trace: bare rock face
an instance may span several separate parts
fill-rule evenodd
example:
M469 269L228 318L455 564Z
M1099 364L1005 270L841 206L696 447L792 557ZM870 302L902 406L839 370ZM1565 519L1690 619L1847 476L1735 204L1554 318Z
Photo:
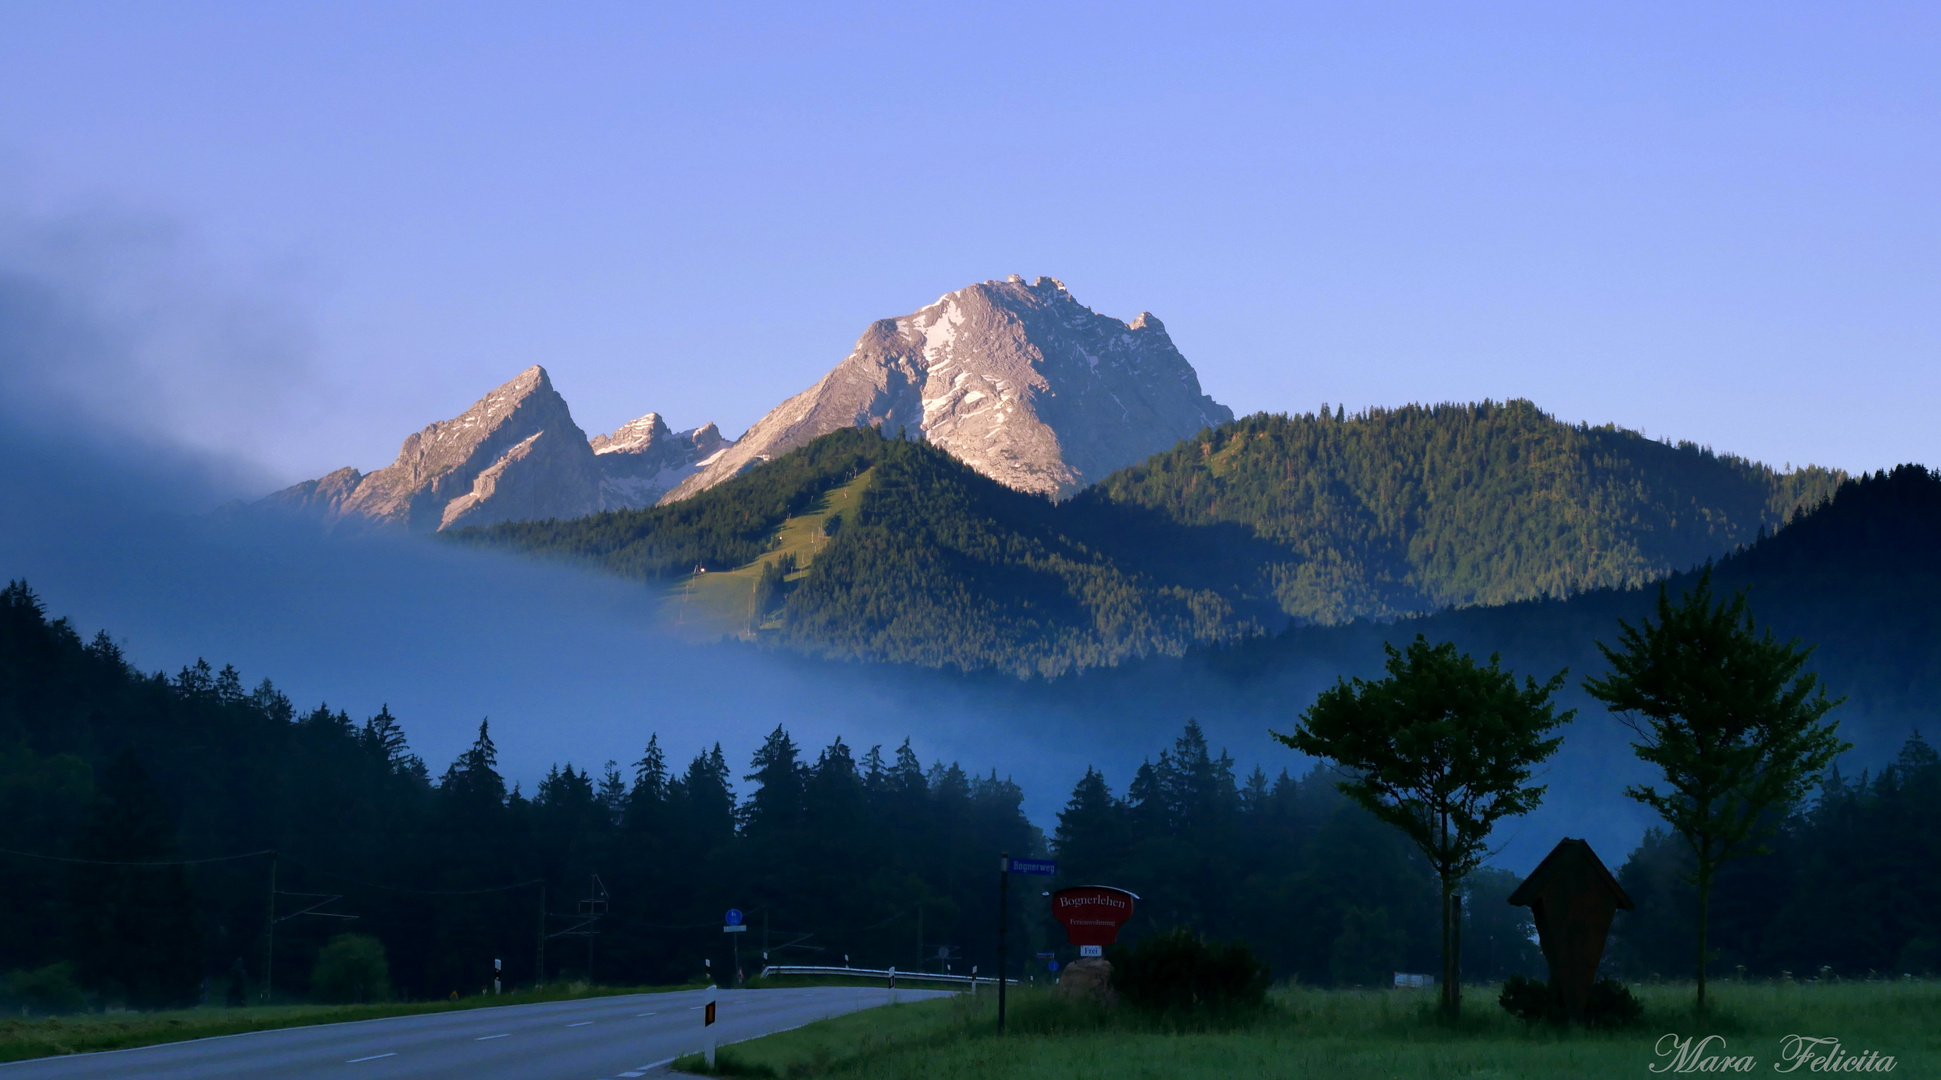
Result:
M366 475L348 467L270 495L254 504L259 510L316 521L331 527L387 527L422 532L516 520L577 517L601 511L652 506L664 493L731 445L712 423L690 431L672 432L654 412L589 442L543 368L535 365L485 396L459 417L435 423L406 439L394 464Z
M543 368L534 365L484 397L458 417L433 424L405 439L395 463L366 475L348 467L274 494L256 504L263 509L315 517L327 525L391 527L417 532L516 519L579 516L599 509L599 475L593 452Z
M1138 461L1204 429L1233 419L1233 412L1202 393L1196 374L1155 317L1144 313L1129 323L1098 314L1074 300L1061 282L1043 277L1028 285L1015 275L1003 282L987 281L947 295L916 313L871 324L849 356L809 389L776 407L736 443L667 494L661 502L676 502L842 427L872 425L926 437L978 471L1016 489L1062 499L1116 469Z
M676 485L712 462L724 450L732 445L712 423L688 431L672 432L657 413L649 413L607 435L595 436L590 443L600 468L602 504L609 510L651 506Z
M483 524L505 520L581 516L598 508L598 476L590 445L543 368L535 365L485 396L459 417L433 424L406 439L394 464L365 476L339 509L338 516L428 532L460 524Z
M302 482L266 497L256 504L260 509L295 518L323 523L334 520L339 514L344 501L349 498L363 478L363 473L352 467L345 467L332 472L321 478Z

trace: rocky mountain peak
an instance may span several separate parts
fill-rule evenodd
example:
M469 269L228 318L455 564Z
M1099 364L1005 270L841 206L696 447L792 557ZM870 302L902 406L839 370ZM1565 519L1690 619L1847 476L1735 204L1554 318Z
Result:
M434 423L405 439L395 463L366 476L336 510L339 516L422 531L519 518L561 516L578 512L597 499L597 481L587 440L543 367L533 365L486 395L457 417Z
M599 435L592 438L589 443L596 454L639 451L651 445L658 439L666 439L672 432L658 413L649 412L640 418L621 426L609 435Z
M649 413L605 435L597 436L590 443L600 466L603 504L610 509L651 505L671 489L708 464L730 443L712 422L688 431L673 432L657 413Z
M647 506L729 444L712 423L687 432L672 432L657 413L649 413L610 434L588 440L543 367L534 365L484 396L459 416L430 425L405 439L393 464L366 475L348 467L273 494L257 503L263 510L316 519L328 524L403 528L412 531L430 531L511 520L579 517L599 511Z
M870 324L849 356L809 389L789 399L758 421L740 441L668 494L663 502L684 498L840 427L870 425L922 435L979 471L1019 490L1062 498L1112 471L1166 448L1206 427L1230 421L1233 413L1202 393L1195 371L1175 347L1158 319L1145 312L1131 324L1098 313L1078 302L1060 280L1043 276L1028 283L1016 274L953 291L914 313Z

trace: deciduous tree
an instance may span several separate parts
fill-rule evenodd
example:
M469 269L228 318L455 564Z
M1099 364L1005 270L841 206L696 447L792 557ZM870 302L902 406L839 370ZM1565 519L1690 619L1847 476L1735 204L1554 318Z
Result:
M1666 785L1632 785L1625 794L1653 808L1692 849L1697 897L1696 1003L1705 1008L1709 906L1714 875L1724 862L1760 851L1776 825L1773 812L1796 804L1817 782L1836 756L1851 746L1837 738L1837 724L1822 719L1840 701L1828 698L1816 674L1804 670L1812 649L1756 631L1743 591L1715 603L1708 570L1675 606L1661 584L1655 622L1648 618L1635 627L1621 620L1617 649L1598 643L1612 670L1604 677L1585 680L1585 691L1617 713L1641 739L1633 745L1640 758L1660 769Z
M1453 931L1451 900L1462 878L1482 864L1490 831L1501 817L1524 814L1537 805L1546 788L1528 783L1533 767L1551 755L1562 740L1550 734L1573 716L1573 711L1558 712L1551 697L1563 684L1564 672L1541 685L1526 677L1521 687L1495 656L1483 667L1448 643L1433 645L1420 635L1403 651L1386 644L1388 677L1374 681L1344 679L1318 697L1293 733L1274 737L1295 750L1332 761L1348 774L1339 789L1380 819L1401 830L1429 860L1440 882L1443 956L1442 1008L1452 1018L1460 1012L1459 941Z

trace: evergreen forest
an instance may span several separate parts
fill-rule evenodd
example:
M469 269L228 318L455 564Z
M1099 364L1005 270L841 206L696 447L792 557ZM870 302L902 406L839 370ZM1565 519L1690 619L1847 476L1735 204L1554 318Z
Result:
M1290 625L1324 625L1640 585L1744 546L1832 496L1843 476L1812 468L1783 473L1689 444L1669 446L1614 427L1570 426L1519 402L1295 416L1254 415L1207 432L1058 504L1003 488L928 444L864 428L839 431L675 505L563 521L515 522L455 533L454 541L584 562L638 582L673 586L697 572L742 567L774 550L781 527L836 487L867 476L861 504L842 514L813 561L770 563L750 586L750 638L815 656L1046 677L1248 641Z
M1394 970L1433 970L1437 929L1434 879L1412 847L1340 794L1327 772L1239 770L1191 721L1117 789L1095 770L1078 779L1049 837L1020 814L1023 791L1003 777L918 760L910 748L799 747L779 725L741 771L713 745L680 764L649 734L635 763L589 769L561 763L528 792L499 773L488 722L457 759L435 771L410 751L400 720L385 709L360 721L322 705L301 712L266 680L247 690L237 671L199 663L170 676L133 669L104 633L86 642L17 581L0 594L0 858L10 886L0 897L0 968L16 986L68 978L95 1004L146 1007L262 996L269 977L277 1000L331 995L331 984L311 981L321 951L347 924L383 943L395 993L418 999L479 990L500 958L508 983L587 978L606 983L674 983L728 972L734 952L720 929L723 910L740 907L755 930L738 938L744 970L775 962L993 970L997 853L1050 854L1062 861L1058 884L1112 882L1142 896L1131 935L1179 926L1252 941L1282 977L1323 985L1382 985ZM1721 885L1715 932L1730 958L1753 972L1932 970L1941 890L1932 837L1941 834L1941 764L1917 737L1879 774L1828 778L1820 797L1785 823L1773 854L1741 862ZM1673 970L1682 915L1678 849L1653 834L1619 870L1641 910L1620 920L1614 959L1629 976ZM1503 904L1516 875L1488 868L1466 881L1465 973L1478 982L1539 969L1524 911ZM1024 957L1063 939L1014 884L1014 974L1035 971ZM579 914L585 898L609 905L594 925Z

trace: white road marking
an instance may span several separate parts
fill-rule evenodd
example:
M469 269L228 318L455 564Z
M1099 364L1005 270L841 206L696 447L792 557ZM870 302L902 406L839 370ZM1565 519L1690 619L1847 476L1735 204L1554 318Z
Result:
M697 1011L705 1008L705 1005L699 1005L690 1007L688 1011Z
M479 1037L474 1041L485 1041L500 1038L509 1037L509 1033L500 1033L502 1034L497 1034Z
M624 1072L617 1074L621 1077L630 1078L635 1078L644 1075L644 1070L642 1071L632 1071Z
M583 1022L578 1022L567 1025L569 1027L587 1026L593 1023L592 1021L581 1021Z
M670 1064L676 1060L676 1057L670 1057L640 1067L644 1070L650 1070L665 1065Z
M350 1059L345 1063L356 1063L396 1056L396 1052L389 1052L381 1054L372 1055L355 1059Z
M657 1015L657 1012L642 1012L644 1013L635 1014L636 1017L644 1017Z

